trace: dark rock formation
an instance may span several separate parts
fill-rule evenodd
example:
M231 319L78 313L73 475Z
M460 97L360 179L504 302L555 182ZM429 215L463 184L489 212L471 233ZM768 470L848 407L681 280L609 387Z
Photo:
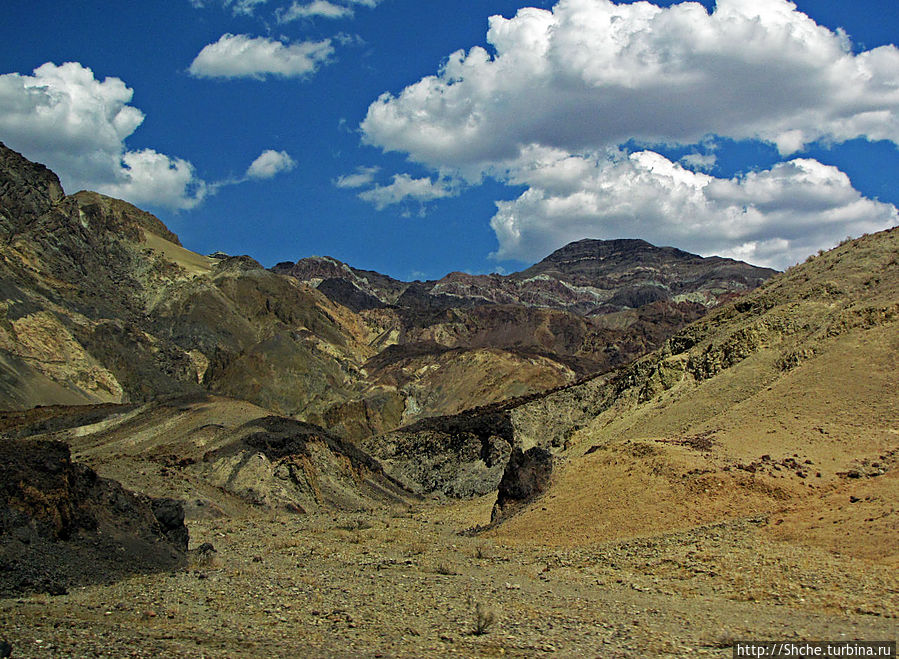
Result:
M393 432L366 440L362 446L380 460L386 472L413 491L420 493L438 493L448 496L462 498L486 494L496 489L508 461L513 440L513 430L506 411L494 408L472 410L452 416L428 418Z
M27 592L62 592L74 585L112 581L131 573L172 570L184 565L189 540L181 503L173 500L157 500L125 490L117 482L100 478L90 468L71 461L69 448L63 443L51 441L0 440L0 594Z
M498 488L498 496L491 515L491 523L496 523L509 516L535 499L549 488L553 467L553 456L548 450L536 446L523 452L519 446L513 450Z
M322 293L332 300L356 312L385 307L384 303L376 297L363 291L350 281L342 278L330 278L322 281L317 288Z

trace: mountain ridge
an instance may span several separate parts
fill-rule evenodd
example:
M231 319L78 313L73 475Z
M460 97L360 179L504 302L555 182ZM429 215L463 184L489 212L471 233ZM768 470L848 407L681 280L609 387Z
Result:
M200 255L184 248L174 233L155 217L123 201L84 191L66 197L54 173L0 146L0 225L6 229L6 243L0 246L0 282L6 299L0 329L0 406L13 409L52 404L145 402L161 395L208 392L244 399L296 419L324 425L331 431L357 438L391 429L426 416L455 413L471 406L550 389L611 368L655 347L674 330L705 313L707 306L756 284L758 279L713 279L675 301L668 279L653 288L655 296L631 290L579 287L544 275L520 285L511 277L451 275L434 282L403 282L375 272L355 269L332 258L315 257L266 269L249 256ZM640 275L627 270L629 282L651 283L661 270L643 267ZM761 279L770 271L741 265Z
M669 300L683 290L693 294L693 300L711 307L726 299L725 292L751 290L777 271L722 257L703 257L672 247L657 247L641 239L583 239L563 246L539 262L521 271L507 275L496 274L478 275L455 271L435 280L405 282L371 271L360 270L329 256L306 257L294 263L281 262L272 271L289 275L319 288L336 279L350 283L368 298L375 298L385 306L396 305L403 306L402 298L409 290L436 298L454 297L456 304L510 303L528 306L562 309L583 315L608 313L658 300ZM656 288L656 295L652 299L639 301L639 288ZM546 277L560 282L566 290L554 292ZM343 289L334 292L336 302L351 293ZM633 295L617 290L623 286L635 289ZM603 302L611 302L611 307L603 308ZM689 286L697 281L701 284L698 288ZM573 264L587 264L579 268Z

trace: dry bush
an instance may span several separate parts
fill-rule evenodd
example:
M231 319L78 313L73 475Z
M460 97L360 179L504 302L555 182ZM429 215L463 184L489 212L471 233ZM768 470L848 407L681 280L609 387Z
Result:
M496 614L491 610L486 608L479 602L475 604L474 613L474 626L473 633L476 635L482 635L486 634L496 621Z

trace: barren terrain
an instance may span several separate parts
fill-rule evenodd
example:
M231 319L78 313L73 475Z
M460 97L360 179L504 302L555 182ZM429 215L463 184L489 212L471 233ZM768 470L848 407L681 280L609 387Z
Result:
M406 284L322 258L268 271L248 257L193 255L149 213L91 192L65 197L54 175L0 146L2 245L0 251L0 401L0 446L4 451L0 525L0 657L9 642L14 657L178 657L665 656L729 656L735 640L898 640L899 590L899 228L849 241L753 288L771 274L740 264L622 240L574 242L526 272L506 278L451 275L438 282Z
M489 512L489 501L448 508L427 506L388 513L296 516L260 515L190 523L192 543L213 542L218 552L183 572L130 578L112 585L77 588L62 596L41 595L0 601L0 633L14 645L16 656L216 657L251 656L593 656L729 656L735 639L896 639L899 584L894 569L771 538L764 519L742 520L649 539L568 549L552 549L459 536L459 527ZM483 634L475 634L477 606L496 619Z

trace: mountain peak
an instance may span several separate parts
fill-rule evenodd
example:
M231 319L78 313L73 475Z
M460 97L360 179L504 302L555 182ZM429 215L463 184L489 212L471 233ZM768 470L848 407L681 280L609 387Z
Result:
M54 173L42 164L31 162L19 153L9 148L0 142L0 186L0 206L4 211L0 216L0 236L8 237L18 232L63 199L65 194L58 178Z
M605 288L648 286L666 288L674 292L686 288L710 290L714 288L742 291L754 288L777 271L721 257L704 257L672 247L658 247L642 239L621 239L607 240L585 239L570 243L557 250L538 263L512 277L523 281L540 276L553 277L577 286L595 286L599 284Z
M586 260L604 260L608 258L616 257L629 260L654 255L666 254L675 258L699 259L703 257L671 247L659 247L642 239L630 238L604 240L596 239L584 239L572 242L555 251L545 258L541 263L559 263L574 262Z

